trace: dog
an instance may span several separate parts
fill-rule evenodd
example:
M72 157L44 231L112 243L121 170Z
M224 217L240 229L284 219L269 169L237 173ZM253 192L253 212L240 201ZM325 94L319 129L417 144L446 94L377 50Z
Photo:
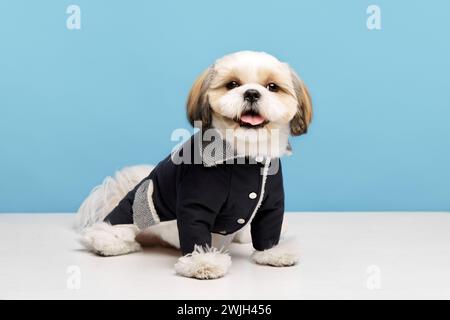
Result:
M242 51L227 55L217 60L200 75L193 85L187 100L187 114L189 122L200 130L154 167L144 165L124 168L95 188L83 203L76 216L76 225L81 234L81 242L87 249L101 256L114 256L140 251L143 239L181 249L182 255L175 265L175 272L182 276L200 279L215 279L225 275L232 264L226 248L232 241L244 243L251 241L255 250L251 258L258 264L282 267L297 264L298 256L278 244L282 232L284 208L284 195L281 165L279 159L284 155L292 153L288 137L305 134L311 122L312 114L312 103L307 87L289 65L264 52Z

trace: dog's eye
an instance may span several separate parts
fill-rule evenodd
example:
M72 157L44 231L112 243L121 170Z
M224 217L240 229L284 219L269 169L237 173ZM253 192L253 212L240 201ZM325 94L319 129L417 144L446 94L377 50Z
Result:
M273 83L269 83L266 87L269 91L273 92L277 92L279 90L279 86L277 84Z
M240 86L240 84L236 81L232 81L228 83L227 82L226 88L229 90L233 89Z

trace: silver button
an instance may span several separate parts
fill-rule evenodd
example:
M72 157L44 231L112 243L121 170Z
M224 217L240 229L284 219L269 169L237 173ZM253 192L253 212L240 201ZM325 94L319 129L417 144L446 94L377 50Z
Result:
M222 234L226 234L228 232L226 231L221 231L218 233Z
M254 192L252 192L249 194L249 198L251 199L255 199L257 196L258 195Z
M259 156L258 156L254 159L258 162L263 162L264 158L265 157Z
M245 222L245 219L240 218L240 219L237 220L237 223L242 224L246 223Z

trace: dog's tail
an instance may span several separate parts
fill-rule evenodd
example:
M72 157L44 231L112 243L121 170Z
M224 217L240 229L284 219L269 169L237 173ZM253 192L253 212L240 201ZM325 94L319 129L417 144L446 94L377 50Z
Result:
M80 231L92 225L97 222L102 221L118 204L122 198L150 173L154 167L149 165L138 165L136 166L126 167L119 171L117 171L113 177L110 176L105 178L102 184L95 187L81 205L75 217L75 228Z

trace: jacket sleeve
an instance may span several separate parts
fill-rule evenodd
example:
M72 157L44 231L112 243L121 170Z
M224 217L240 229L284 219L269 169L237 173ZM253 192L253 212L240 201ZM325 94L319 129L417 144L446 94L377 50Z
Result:
M281 170L281 165L277 174L273 176L268 176L269 183L265 190L266 194L266 198L251 223L251 233L253 246L256 250L261 251L269 249L277 245L280 237L284 214L284 194Z
M177 187L177 197L176 212L180 243L181 250L183 254L191 253L196 245L204 247L211 246L211 232L216 218L228 195L229 185L230 180L226 170L222 167L214 167L206 168L201 165L185 165L183 177Z

